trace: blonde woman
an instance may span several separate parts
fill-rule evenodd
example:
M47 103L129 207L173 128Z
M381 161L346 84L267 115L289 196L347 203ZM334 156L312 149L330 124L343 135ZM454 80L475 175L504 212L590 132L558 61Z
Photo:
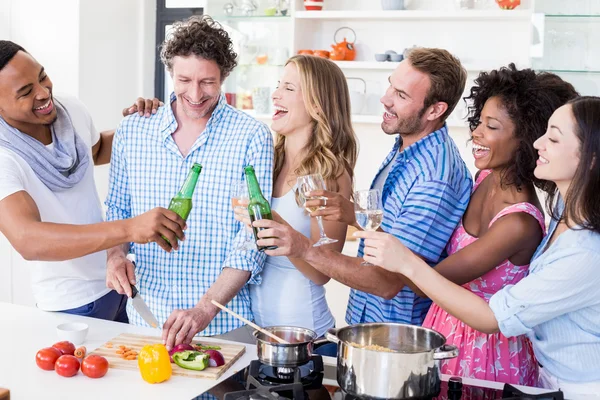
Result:
M297 177L308 174L321 173L329 188L349 199L352 190L353 172L357 156L357 142L351 123L351 114L348 88L344 75L338 66L327 60L311 56L300 55L289 59L277 88L272 96L275 110L271 127L276 134L272 204L275 219L290 226L316 242L319 238L319 230L316 219L309 216L305 210L297 205L295 197L295 188ZM326 302L324 285L330 279L303 260L284 257L268 256L262 274L262 284L250 286L252 309L255 320L260 326L282 325L303 327L313 330L320 336L336 324ZM338 251L343 249L347 225L335 222L323 222L328 236L339 241L327 246ZM249 222L243 215L239 214L235 218Z

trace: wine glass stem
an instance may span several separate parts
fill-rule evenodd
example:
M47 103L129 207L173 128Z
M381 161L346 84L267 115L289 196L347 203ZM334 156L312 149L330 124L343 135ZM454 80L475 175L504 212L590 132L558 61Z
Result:
M322 216L316 216L316 217L320 231L320 238L327 238L326 234L325 233L322 220Z

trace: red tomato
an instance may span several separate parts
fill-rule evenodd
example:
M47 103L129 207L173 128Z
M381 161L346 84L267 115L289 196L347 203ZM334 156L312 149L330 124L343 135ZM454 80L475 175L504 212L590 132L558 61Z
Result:
M56 342L52 347L53 347L59 350L63 355L67 354L68 355L74 355L76 348L73 343L67 341Z
M83 360L81 368L83 374L91 378L101 378L107 373L109 366L107 359L101 356L95 355L90 355Z
M59 350L53 347L50 347L39 350L36 355L36 363L41 369L50 371L54 369L56 360L63 354Z
M77 374L79 370L80 366L80 362L77 358L71 355L61 355L57 360L55 364L55 369L58 374L64 377L71 377Z

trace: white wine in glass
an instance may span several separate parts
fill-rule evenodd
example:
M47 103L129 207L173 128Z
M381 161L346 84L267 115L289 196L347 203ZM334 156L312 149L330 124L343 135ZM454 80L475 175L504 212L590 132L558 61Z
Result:
M246 209L246 205L242 205L241 201L243 201L247 204L249 200L247 185L245 181L241 181L233 183L231 190L231 196L232 207L234 210L239 208ZM245 232L245 241L235 250L255 250L256 248L252 235L244 226Z
M363 190L354 192L355 215L357 223L364 231L376 231L380 226L383 220L383 209L381 199L381 191L376 189L377 190ZM360 265L374 265L365 261Z
M305 203L310 200L324 200L327 198L320 196L307 196L308 192L319 190L327 190L325 182L323 178L320 174L313 174L309 175L301 176L297 178L297 203L309 213L320 210L324 206L306 207ZM320 232L320 239L312 246L317 247L326 244L335 243L339 240L327 237L325 234L321 216L316 216Z

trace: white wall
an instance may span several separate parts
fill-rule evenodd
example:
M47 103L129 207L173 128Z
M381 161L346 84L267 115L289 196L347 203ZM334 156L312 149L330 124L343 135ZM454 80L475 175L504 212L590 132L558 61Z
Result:
M54 91L79 97L86 105L93 117L97 129L104 130L116 127L121 118L121 110L130 105L139 96L149 97L153 95L154 69L154 35L156 0L105 0L101 1L77 0L46 1L38 0L0 0L0 38L11 40L21 45L37 59L45 68L54 85ZM11 247L7 240L0 234L0 301L8 301L20 304L33 305L28 271L22 258ZM108 182L108 167L96 168L95 174L101 200L106 197Z

